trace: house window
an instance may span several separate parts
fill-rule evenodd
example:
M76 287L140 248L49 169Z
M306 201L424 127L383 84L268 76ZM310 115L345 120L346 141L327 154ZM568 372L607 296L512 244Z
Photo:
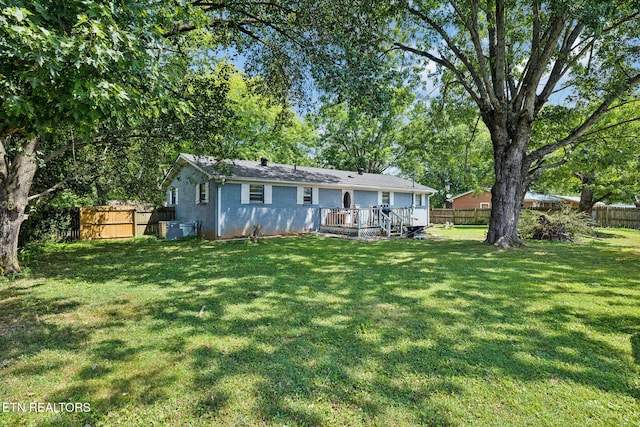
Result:
M272 195L273 189L272 185L268 184L250 184L241 184L240 199L241 197L241 204L249 204L251 203L258 204L262 203L267 205L272 204Z
M208 202L208 187L207 183L201 183L197 185L196 192L196 197L197 195L196 202L199 204L204 204Z
M313 192L311 187L304 187L303 190L303 204L313 204Z
M382 194L382 204L385 205L390 205L390 192L387 192L383 191Z
M319 189L315 187L309 187L297 186L297 205L310 205L317 204L319 199Z
M168 193L168 197L167 204L170 205L177 205L178 203L178 189L176 188L172 188Z
M251 184L249 187L249 202L252 203L264 203L264 185Z
M480 208L483 209L489 209L489 207L490 207L488 202L481 202L480 204Z

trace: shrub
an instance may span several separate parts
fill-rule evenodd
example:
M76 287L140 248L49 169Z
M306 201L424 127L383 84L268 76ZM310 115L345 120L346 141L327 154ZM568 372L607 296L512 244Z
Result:
M575 241L579 235L584 235L591 234L593 225L590 216L568 207L560 210L543 212L532 210L522 210L518 227L518 232L521 238L526 238L538 240L567 241Z
M79 233L79 208L59 208L43 205L37 208L32 208L29 213L27 220L23 223L20 231L19 244L22 246L29 242L60 242L73 240Z

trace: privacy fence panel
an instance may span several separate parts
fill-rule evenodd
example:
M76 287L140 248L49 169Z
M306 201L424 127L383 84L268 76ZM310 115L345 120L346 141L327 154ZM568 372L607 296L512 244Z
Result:
M592 211L592 215L595 222L602 227L620 227L625 228L640 229L640 209L633 207L616 207L605 206L601 207L595 207Z
M172 207L162 207L164 208L153 209L137 210L135 214L136 236L147 235L159 235L159 221L173 221L175 218L175 209Z
M601 227L620 227L625 228L640 229L640 209L633 207L618 207L605 206L601 207L595 207L592 211L592 215L595 223ZM455 225L488 224L490 216L491 209L437 209L431 209L431 222L434 224L443 224L447 223ZM557 210L558 209L540 208L528 208L532 210L541 211Z
M490 209L439 209L433 208L430 213L431 222L435 224L446 224L446 223L458 225L488 224L491 211Z
M80 236L81 240L130 238L143 235L159 235L159 221L170 221L175 219L175 208L142 209L131 206L99 206L81 208L80 217Z
M448 209L432 208L430 211L430 219L432 223L437 224L443 224L447 223L454 224L454 209Z
M136 228L135 223L135 207L129 206L97 206L95 207L84 207L80 209L80 237L82 240L130 238L135 237Z

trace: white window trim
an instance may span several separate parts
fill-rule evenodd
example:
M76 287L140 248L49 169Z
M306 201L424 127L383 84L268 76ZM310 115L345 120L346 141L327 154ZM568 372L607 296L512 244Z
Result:
M167 191L167 205L170 206L174 206L178 204L179 203L178 194L178 188L172 188ZM175 191L175 201L173 204L172 201L173 197L172 196Z
M209 186L207 182L203 182L205 183L200 183L196 184L195 188L196 190L196 198L195 203L198 204L204 204L208 203L209 199ZM205 197L204 201L200 201L200 186L204 184L205 192Z
M378 191L378 205L382 205L383 203L383 192L388 192L389 194L389 201L388 205L391 206L395 205L394 204L394 192L392 191Z
M262 204L268 204L272 204L272 190L273 186L269 184L241 184L241 204L261 204L257 202L251 203L250 198L250 185L261 185L263 188L263 200Z
M304 188L306 187L300 186L297 187L297 202L296 200L297 205L303 205L304 203Z
M241 204L249 204L250 202L250 194L249 190L250 186L249 184L241 184Z
M272 204L272 185L268 184L264 184L263 191L263 203L266 204Z
M300 205L304 205L304 189L307 188L311 188L311 205L315 205L319 203L318 202L319 192L317 187L305 186L298 186L297 189L297 204Z
M480 202L480 209L489 209L490 207L490 203L488 202Z

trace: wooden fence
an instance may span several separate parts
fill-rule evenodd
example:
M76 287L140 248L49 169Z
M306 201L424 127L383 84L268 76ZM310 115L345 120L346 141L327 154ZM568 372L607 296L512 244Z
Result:
M430 221L435 224L443 224L448 223L457 225L488 224L490 216L491 209L440 209L432 208L430 211Z
M84 240L103 239L113 239L130 238L142 235L153 235L159 233L159 221L172 220L175 218L175 213L174 208L163 208L151 210L147 209L142 210L138 210L133 206L96 206L80 208L80 239Z
M640 209L633 207L616 207L604 206L602 207L594 207L592 211L592 216L596 224L601 227L618 227L640 229ZM455 225L488 224L490 216L491 209L439 209L433 208L429 211L432 224L442 224L449 223ZM534 210L544 211L548 211L548 208L534 208Z
M595 222L601 227L620 227L625 228L640 229L640 209L633 207L617 207L604 206L600 207L594 207L592 211L592 215Z
M165 208L151 209L137 210L135 219L136 227L136 236L145 235L160 235L159 221L171 221L175 220L175 209L172 207L163 207Z

